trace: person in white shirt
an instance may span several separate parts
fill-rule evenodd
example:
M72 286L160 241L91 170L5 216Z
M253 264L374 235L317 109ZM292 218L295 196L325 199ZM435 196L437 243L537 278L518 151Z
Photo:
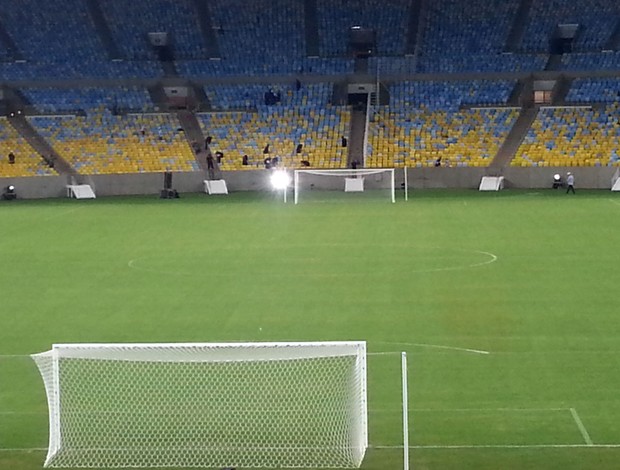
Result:
M575 194L574 183L574 175L570 172L568 172L567 175L567 190L566 192L567 194L572 191L573 194Z

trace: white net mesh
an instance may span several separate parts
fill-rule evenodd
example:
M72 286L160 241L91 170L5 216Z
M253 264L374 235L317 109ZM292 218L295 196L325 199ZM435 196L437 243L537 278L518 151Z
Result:
M294 171L294 200L295 204L305 201L344 200L358 200L367 201L371 199L388 202L395 202L395 177L393 168L379 169L373 168L371 169L333 169L329 170L307 169Z
M183 347L164 345L159 352L153 345L128 347L116 346L83 347L57 346L50 352L34 356L44 379L50 405L50 445L46 467L217 467L230 466L262 468L354 468L360 466L367 444L365 344L358 343L321 343L277 344L258 344L210 345Z

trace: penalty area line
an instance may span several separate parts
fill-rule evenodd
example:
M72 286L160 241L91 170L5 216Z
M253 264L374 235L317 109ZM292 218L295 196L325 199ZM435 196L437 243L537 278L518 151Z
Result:
M470 348L463 348L459 347L442 345L422 343L404 342L392 342L370 341L372 343L393 345L398 346L421 347L456 351L472 353L476 354L487 355L491 354L490 351L474 349Z
M580 418L575 408L570 408L570 412L583 438L587 446L594 446L593 442L588 432Z

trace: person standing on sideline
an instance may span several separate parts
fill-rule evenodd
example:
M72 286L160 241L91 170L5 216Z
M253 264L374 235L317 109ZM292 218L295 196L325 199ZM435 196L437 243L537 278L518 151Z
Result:
M567 194L572 191L573 194L575 194L574 183L574 175L570 172L568 172L567 175L567 190L566 192Z

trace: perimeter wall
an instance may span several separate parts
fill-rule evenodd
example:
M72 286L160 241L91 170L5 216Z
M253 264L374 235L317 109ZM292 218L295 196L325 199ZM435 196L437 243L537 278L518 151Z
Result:
M575 176L575 188L580 189L610 189L615 167L556 168L507 168L503 173L506 188L531 189L551 188L554 174L559 173L564 179L567 172L571 171ZM163 173L147 173L143 174L104 175L80 176L78 183L91 184L98 197L122 195L158 195L163 186ZM477 189L482 177L489 174L486 168L408 168L408 187L413 190L434 188ZM15 185L18 198L29 199L66 197L66 185L70 182L66 176L46 176L42 177L0 178L0 188L3 192L8 185ZM229 191L270 191L270 170L251 170L247 171L223 172ZM173 187L180 193L193 193L204 192L204 181L206 177L203 172L182 172L173 174ZM385 174L374 176L366 176L365 187L369 189L377 187L389 187L389 177ZM314 179L314 184L326 189L342 190L343 184L341 179L321 178L318 184ZM397 190L404 182L404 173L402 169L395 169L395 180Z

